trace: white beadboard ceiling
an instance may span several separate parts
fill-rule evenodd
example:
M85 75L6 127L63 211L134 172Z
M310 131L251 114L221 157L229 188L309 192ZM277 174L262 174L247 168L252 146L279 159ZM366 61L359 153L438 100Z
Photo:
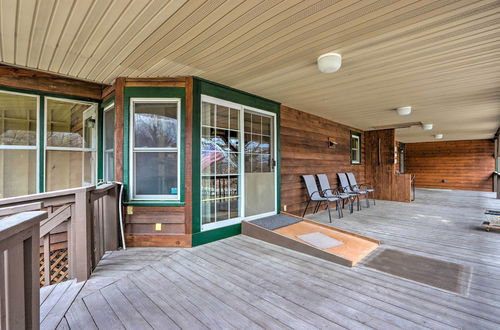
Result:
M97 82L111 84L116 77L157 77L195 75L282 102L286 105L364 130L383 125L417 121L434 123L434 131L424 131L417 127L397 130L397 138L403 142L432 141L432 134L443 133L446 140L492 138L500 123L500 1L484 0L259 0L0 0L0 62L56 73ZM343 54L343 65L339 72L332 74L320 74L315 63L317 56L330 50ZM410 104L414 109L410 116L397 116L393 108Z

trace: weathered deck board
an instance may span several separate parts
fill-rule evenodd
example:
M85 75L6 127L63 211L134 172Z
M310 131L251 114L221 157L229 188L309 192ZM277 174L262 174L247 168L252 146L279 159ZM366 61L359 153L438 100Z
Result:
M333 220L335 226L382 240L382 248L389 247L424 256L455 262L471 267L472 277L467 295L460 295L401 278L365 267L362 262L352 269L243 236L239 236L189 249L131 249L106 254L95 273L86 283L57 327L64 329L121 328L216 329L263 328L282 329L346 328L395 329L449 329L453 328L476 329L496 329L500 327L500 233L477 230L484 208L500 208L500 202L491 194L479 192L456 192L417 190L417 200L412 204L378 201L376 206ZM42 292L45 318L57 309L57 303L70 289L57 286ZM327 223L329 216L321 212L311 218Z

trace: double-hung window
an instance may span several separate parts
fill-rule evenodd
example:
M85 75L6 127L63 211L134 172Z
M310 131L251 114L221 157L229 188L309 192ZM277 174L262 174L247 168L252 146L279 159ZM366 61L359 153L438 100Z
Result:
M46 159L45 166L45 176L46 191L50 191L92 185L96 183L97 171L96 161L97 141L97 104L74 100L45 97L45 155Z
M114 103L108 106L104 109L103 122L104 131L103 146L104 172L104 181L115 181L114 168L114 130L115 112L115 108Z
M361 162L361 134L357 132L351 131L350 138L350 142L351 164L360 164Z
M164 98L155 99L147 98L131 98L131 132L130 136L131 144L131 185L131 198L135 200L180 200L180 193L179 147L180 141L180 99Z
M38 131L37 127L39 96L0 91L0 198L4 198L22 195L33 194L37 192L37 165Z

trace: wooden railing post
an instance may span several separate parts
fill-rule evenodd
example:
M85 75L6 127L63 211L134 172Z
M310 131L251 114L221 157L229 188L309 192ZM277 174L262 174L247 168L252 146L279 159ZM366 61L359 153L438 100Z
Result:
M37 211L20 213L1 220L0 225L0 323L1 329L39 329L39 231L40 221L47 218L47 212Z
M112 251L118 249L118 197L118 186L115 185L104 198L104 217L105 215L104 224L104 251Z
M92 212L92 207L90 199L90 192L88 188L83 188L75 193L75 202L72 209L71 228L69 231L70 239L68 240L69 248L68 246L69 253L70 271L71 277L76 279L78 281L84 281L89 278L92 267L92 262L91 258L92 254L92 245L91 241L92 237L91 232L92 220L91 222Z

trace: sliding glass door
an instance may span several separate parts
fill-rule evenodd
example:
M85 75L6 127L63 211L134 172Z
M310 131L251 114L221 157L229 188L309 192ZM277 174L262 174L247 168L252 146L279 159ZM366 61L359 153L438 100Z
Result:
M238 104L206 96L203 96L201 114L201 200L202 230L208 230L240 222L241 220L265 214L276 212L276 179L274 173L275 148L273 135L274 129L274 118L272 114L267 115L262 111L255 109L250 109Z
M274 137L273 117L253 111L245 110L244 121L245 170L245 216L247 217L276 212L275 183Z

